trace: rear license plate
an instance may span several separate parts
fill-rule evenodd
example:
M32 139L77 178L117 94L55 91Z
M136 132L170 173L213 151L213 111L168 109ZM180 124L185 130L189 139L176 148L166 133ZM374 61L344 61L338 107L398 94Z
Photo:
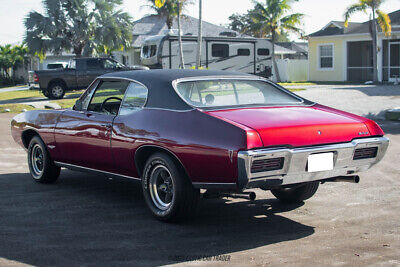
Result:
M321 171L332 170L333 168L333 152L329 152L331 153L327 153L313 154L308 156L308 172L316 172Z

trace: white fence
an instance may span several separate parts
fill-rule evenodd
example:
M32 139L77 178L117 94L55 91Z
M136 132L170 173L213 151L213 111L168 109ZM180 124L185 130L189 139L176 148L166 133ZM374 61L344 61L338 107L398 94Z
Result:
M304 59L277 59L277 66L279 71L281 82L304 81L308 80L308 60ZM276 75L274 70L272 80L276 82Z

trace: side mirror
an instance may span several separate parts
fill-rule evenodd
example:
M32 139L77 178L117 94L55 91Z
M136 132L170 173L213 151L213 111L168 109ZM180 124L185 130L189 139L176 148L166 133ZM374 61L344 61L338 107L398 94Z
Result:
M82 102L79 98L75 103L74 107L72 108L77 111L81 111L83 109L82 104Z

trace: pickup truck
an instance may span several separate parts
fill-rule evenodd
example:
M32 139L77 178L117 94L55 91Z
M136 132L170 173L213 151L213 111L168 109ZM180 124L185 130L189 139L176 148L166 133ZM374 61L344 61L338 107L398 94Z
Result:
M29 82L29 87L39 88L45 96L51 99L60 99L64 97L66 91L71 90L87 88L95 78L106 73L128 70L145 70L149 67L139 66L127 67L113 59L109 58L76 58L71 60L66 68L53 69L49 70L34 71L30 73Z

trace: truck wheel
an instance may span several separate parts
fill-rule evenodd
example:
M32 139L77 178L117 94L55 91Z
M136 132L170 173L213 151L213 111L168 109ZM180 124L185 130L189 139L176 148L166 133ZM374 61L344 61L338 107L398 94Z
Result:
M49 96L47 97L54 99L62 99L65 94L65 86L61 83L54 83L50 85L48 90L49 94Z
M188 217L195 214L200 194L199 190L194 189L189 179L184 172L180 170L173 160L167 155L163 153L156 153L147 160L144 168L142 180L142 187L145 200L147 205L154 216L158 219L164 221L177 221Z
M284 188L271 190L271 193L278 199L283 202L288 203L296 203L301 202L312 197L316 192L319 186L319 181L314 181L316 182L309 182L303 185L290 188Z
M61 168L55 165L51 159L48 151L45 145L39 136L34 136L30 142L28 149L28 162L30 173L33 178L36 182L43 183L52 183L56 181L60 174Z

